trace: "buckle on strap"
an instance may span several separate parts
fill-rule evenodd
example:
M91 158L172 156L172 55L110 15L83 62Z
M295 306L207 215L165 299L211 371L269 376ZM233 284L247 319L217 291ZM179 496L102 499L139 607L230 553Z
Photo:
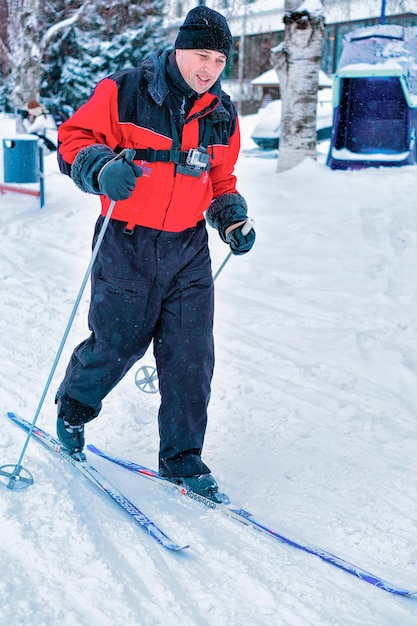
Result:
M123 233L129 235L133 235L135 230L136 225L134 223L128 222L130 223L127 223L123 231Z
M149 148L141 152L146 152L146 157L143 159L149 162L155 162L157 159L157 152L156 150L152 148ZM140 150L136 151L139 152L139 151Z

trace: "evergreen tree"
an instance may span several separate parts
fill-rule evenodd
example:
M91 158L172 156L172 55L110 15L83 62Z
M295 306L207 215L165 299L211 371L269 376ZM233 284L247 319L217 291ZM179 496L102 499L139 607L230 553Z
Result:
M84 13L82 19L62 32L60 37L49 49L46 61L41 94L51 108L60 107L65 103L76 109L88 98L97 82L106 76L121 69L136 66L154 50L163 45L162 5L155 0L113 0L113 2L102 2Z
M0 0L2 15L6 14L7 28L0 29L0 68L3 75L0 97L13 108L21 108L29 99L41 97L52 109L61 107L64 102L76 108L88 98L95 83L104 76L122 68L137 65L143 57L163 43L162 15L165 3L153 0L54 0Z

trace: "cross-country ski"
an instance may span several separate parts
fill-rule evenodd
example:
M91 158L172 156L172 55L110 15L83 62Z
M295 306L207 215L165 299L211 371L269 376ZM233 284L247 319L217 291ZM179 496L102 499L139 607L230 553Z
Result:
M232 504L215 503L208 499L162 478L153 470L132 461L115 457L89 443L88 450L138 475L156 482L165 488L172 489L211 508L216 508L226 515L263 533L285 544L321 558L322 560L355 576L366 582L395 595L406 596L417 596L417 591L411 591L390 583L375 575L323 549L292 539L273 529L272 525L260 520L253 514Z
M62 444L48 433L39 427L35 427L32 436L37 440L42 443L50 450L58 455L81 473L86 478L106 494L109 498L123 509L131 518L136 523L147 531L151 537L168 550L177 551L189 547L186 545L179 545L173 541L145 514L122 493L103 475L92 465L86 461L81 460L77 460L67 452ZM30 427L30 423L12 412L8 412L6 416L23 429L28 431Z

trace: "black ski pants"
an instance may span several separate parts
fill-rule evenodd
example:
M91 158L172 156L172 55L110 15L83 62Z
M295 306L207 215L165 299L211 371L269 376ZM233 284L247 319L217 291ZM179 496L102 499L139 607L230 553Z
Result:
M160 439L159 470L164 477L189 476L210 471L201 459L201 455L207 422L207 413L214 362L213 328L214 290L205 223L201 221L194 227L178 233L165 232L138 226L131 235L124 232L125 223L111 219L93 267L89 321L91 335L74 350L57 395L75 400L91 408L98 414L104 397L110 392L137 360L143 356L153 339L160 391L159 428ZM100 216L96 226L93 246L104 221Z

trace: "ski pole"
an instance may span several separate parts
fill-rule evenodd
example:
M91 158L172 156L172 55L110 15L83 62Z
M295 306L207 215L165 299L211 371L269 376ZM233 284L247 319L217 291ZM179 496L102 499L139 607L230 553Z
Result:
M83 294L86 285L106 231L116 202L113 199L110 204L92 253L90 261L86 271L61 341L54 361L29 430L18 461L16 465L5 465L0 467L0 475L8 477L9 481L7 485L8 489L23 488L33 484L33 478L30 472L21 465L32 434L56 369L71 328ZM118 158L124 158L130 162L133 158L134 154L134 150L123 150L118 156ZM14 471L10 472L5 468L11 468L14 467ZM26 476L21 476L21 471L25 472Z
M253 227L255 221L254 219L249 217L245 221L241 230L242 235L246 236L250 231ZM213 278L213 281L215 281L230 259L232 255L232 251L229 251L229 252L224 260L216 272Z
M155 367L143 365L137 371L135 377L135 385L142 391L153 394L158 392L158 385L155 384L158 380L157 372ZM245 237L253 227L255 220L249 217L244 221L241 230L242 233ZM215 281L231 257L233 252L230 251L225 258L216 272L213 277L213 282ZM228 231L230 232L235 228L240 226L242 223L238 223Z
M21 464L27 448L53 377L75 317L78 308L87 282L94 262L105 234L109 221L115 205L115 201L111 201L110 205L92 253L91 259L87 268L71 313L46 383L37 408L18 461L14 468L13 472L9 473L5 472L5 468L14 466L4 466L0 467L0 473L10 478L7 488L12 489L31 485L33 481L31 474L23 468ZM22 469L30 476L28 478L19 476ZM25 483L20 486L20 482Z

